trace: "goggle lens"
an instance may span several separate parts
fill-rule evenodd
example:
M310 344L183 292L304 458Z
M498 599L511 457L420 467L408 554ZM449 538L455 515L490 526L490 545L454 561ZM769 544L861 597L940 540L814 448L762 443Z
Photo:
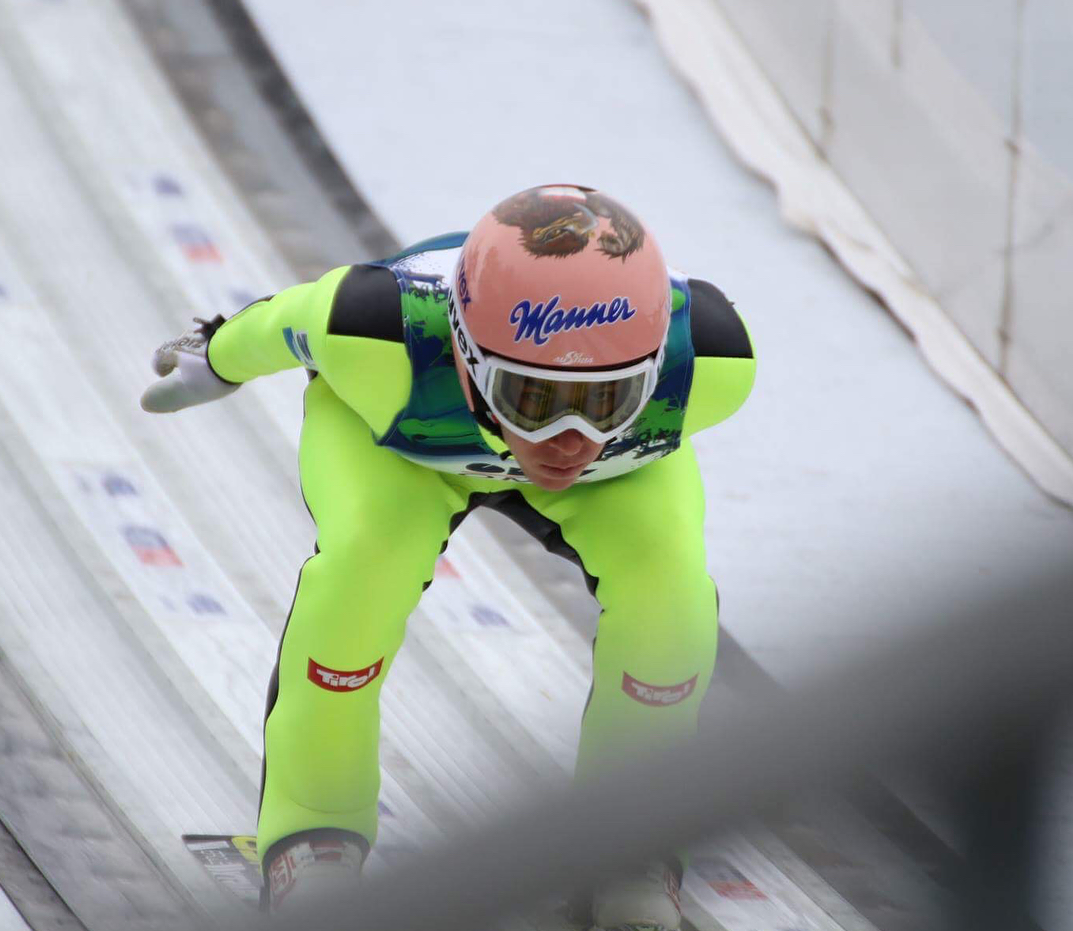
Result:
M520 374L498 369L493 378L492 392L497 408L509 423L524 430L536 431L571 413L582 417L600 431L611 431L627 421L638 409L645 399L646 373L640 372L617 379L602 381L563 381Z

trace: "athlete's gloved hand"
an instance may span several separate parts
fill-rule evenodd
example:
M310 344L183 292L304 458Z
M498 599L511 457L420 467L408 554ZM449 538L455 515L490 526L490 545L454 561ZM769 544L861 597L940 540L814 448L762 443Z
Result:
M240 385L224 381L213 372L209 364L206 352L209 339L224 321L222 314L210 321L194 318L198 326L163 344L155 351L152 365L161 380L150 386L141 397L141 407L148 412L172 412L218 399L235 391Z

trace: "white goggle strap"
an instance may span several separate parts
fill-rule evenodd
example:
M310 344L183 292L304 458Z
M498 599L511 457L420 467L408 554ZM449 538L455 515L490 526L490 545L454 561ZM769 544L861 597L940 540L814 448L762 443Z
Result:
M456 298L453 281L449 293L448 319L463 366L472 377L478 389L487 402L487 389L489 374L489 362L471 336Z

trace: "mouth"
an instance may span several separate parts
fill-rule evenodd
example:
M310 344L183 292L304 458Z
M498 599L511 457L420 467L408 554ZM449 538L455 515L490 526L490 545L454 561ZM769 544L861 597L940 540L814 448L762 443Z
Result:
M541 464L540 468L544 471L549 473L557 477L562 477L578 473L584 468L587 463L583 462L578 464L570 466L556 466L548 464Z

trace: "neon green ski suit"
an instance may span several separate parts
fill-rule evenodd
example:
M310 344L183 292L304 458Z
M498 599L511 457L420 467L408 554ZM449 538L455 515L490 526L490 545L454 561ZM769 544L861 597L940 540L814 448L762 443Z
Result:
M582 725L577 772L584 775L635 749L653 750L691 734L716 661L717 595L705 565L702 483L688 435L722 421L740 407L751 390L756 365L746 328L731 305L713 285L668 271L674 300L668 346L655 396L625 435L611 442L578 482L561 492L545 491L527 482L498 437L469 412L456 375L446 315L447 280L465 234L453 234L423 243L385 262L344 267L252 305L225 322L209 340L208 360L220 377L237 383L303 364L310 372L300 444L300 483L317 528L317 550L302 568L269 693L258 847L265 859L276 845L304 832L327 827L354 833L371 845L377 833L379 693L403 640L405 624L433 574L437 557L463 516L478 504L495 507L522 524L550 550L578 562L602 608L594 650L593 687Z

